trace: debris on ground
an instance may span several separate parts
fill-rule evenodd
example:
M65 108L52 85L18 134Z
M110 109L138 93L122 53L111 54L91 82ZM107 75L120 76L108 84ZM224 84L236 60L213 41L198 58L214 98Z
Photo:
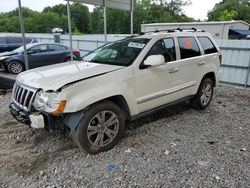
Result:
M167 155L171 154L170 153L170 150L165 150L164 154Z
M107 167L107 171L110 172L112 172L116 170L116 166L113 164L109 164Z
M245 148L241 148L240 151L247 151L247 149Z
M126 150L125 149L125 153L131 153L132 151L132 149L130 148Z

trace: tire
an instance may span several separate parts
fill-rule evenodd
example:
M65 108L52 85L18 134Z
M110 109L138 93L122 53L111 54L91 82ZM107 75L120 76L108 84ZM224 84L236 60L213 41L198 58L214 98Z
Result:
M211 79L210 78L206 78L204 79L203 79L200 85L197 93L193 99L191 101L192 106L197 109L204 109L209 106L209 105L211 101L213 96L214 86L214 85Z
M13 61L9 63L7 67L7 68L9 72L14 74L18 74L24 71L25 70L24 66L21 62L17 61Z
M67 58L66 57L65 62L70 62L71 60L71 58Z
M116 145L121 138L123 134L125 126L125 120L124 115L121 109L117 105L112 102L108 101L102 101L102 102L95 104L88 109L85 114L73 136L73 140L77 146L91 154L94 154L111 149ZM108 121L113 121L109 123Z

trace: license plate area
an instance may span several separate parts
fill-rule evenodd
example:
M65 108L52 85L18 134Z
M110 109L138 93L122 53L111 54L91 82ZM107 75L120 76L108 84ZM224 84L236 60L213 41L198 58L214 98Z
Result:
M44 117L40 114L30 114L29 117L31 123L30 124L31 127L33 128L40 129L45 127Z

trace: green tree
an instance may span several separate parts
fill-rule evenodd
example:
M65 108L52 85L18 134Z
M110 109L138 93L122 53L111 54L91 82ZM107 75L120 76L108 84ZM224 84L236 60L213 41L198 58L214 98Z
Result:
M188 17L181 12L183 6L185 1L178 1L181 2L183 3L178 5L180 6L178 9L174 10L168 6L167 1L163 1L164 5L163 7L159 2L155 2L150 0L138 0L136 6L134 14L134 32L139 32L142 24L150 23L165 22L176 22L193 21L193 19ZM130 12L121 10L111 9L107 8L107 19L108 33L130 33ZM91 15L91 31L95 33L98 29L98 24L101 25L101 30L103 33L103 13L101 8L96 7ZM98 20L98 17L102 17ZM177 4L174 6L178 7ZM99 20L100 24L97 22Z
M242 20L248 22L250 22L250 1L248 0L224 0L219 3L216 4L213 9L209 12L208 13L208 20L211 21L233 20Z
M183 10L183 7L186 6L190 5L191 3L191 1L189 0L155 0L153 1L161 5L161 7L169 7L167 8L176 14L181 14Z
M140 32L141 24L145 23L170 22L176 22L193 21L193 19L188 17L182 12L182 8L188 4L188 0L148 0L137 0L136 8L134 14L134 32ZM66 32L68 30L67 15L67 6L63 4L60 4L52 7L47 7L41 12L33 11L27 8L23 8L25 27L26 32L50 32L52 28L57 27L63 28ZM78 3L73 3L71 6L72 30L77 34L84 33L103 33L103 11L102 7L96 7L92 13L90 13L87 7ZM130 12L121 10L107 8L107 21L108 33L130 33ZM20 32L18 8L8 13L0 14L0 32ZM225 19L233 15L230 13L225 13Z
M64 15L60 15L56 13L50 12L45 12L47 13L42 13L32 16L34 17L29 17L26 19L25 20L25 27L27 32L38 32L47 33L51 32L51 29L55 27L59 27L65 30L67 29L67 17ZM73 28L74 30L75 26L73 23Z
M232 11L224 10L221 14L219 18L219 20L223 21L227 21L237 19L238 15L238 12L233 10Z
M90 32L89 28L90 20L90 15L88 7L80 3L74 3L70 6L71 12L71 17L73 22L77 28L78 31L82 33L86 33ZM52 7L45 7L43 11L44 13L49 12L53 12L58 14L62 16L66 16L67 14L67 6L63 4L59 4Z

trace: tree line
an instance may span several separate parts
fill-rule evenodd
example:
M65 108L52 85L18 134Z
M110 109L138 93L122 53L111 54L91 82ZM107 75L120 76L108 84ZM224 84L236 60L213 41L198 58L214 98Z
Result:
M134 15L134 32L139 32L141 24L148 23L164 23L182 22L199 21L189 17L183 13L183 7L190 4L190 0L137 0ZM27 8L23 8L23 14L26 33L47 33L51 32L51 29L55 27L59 27L63 29L67 32L68 28L67 17L67 8L65 4L61 4L50 7L50 6L44 8L42 12L33 11ZM100 7L95 7L92 13L90 12L87 6L79 3L73 3L71 6L71 11L72 29L74 34L103 33L103 9ZM243 20L250 23L250 5L249 0L222 0L220 3L216 4L214 8L208 14L208 21L231 20ZM126 11L107 8L107 23L108 33L116 34L117 33L130 33L130 12ZM0 13L0 32L20 32L18 9L5 13Z

